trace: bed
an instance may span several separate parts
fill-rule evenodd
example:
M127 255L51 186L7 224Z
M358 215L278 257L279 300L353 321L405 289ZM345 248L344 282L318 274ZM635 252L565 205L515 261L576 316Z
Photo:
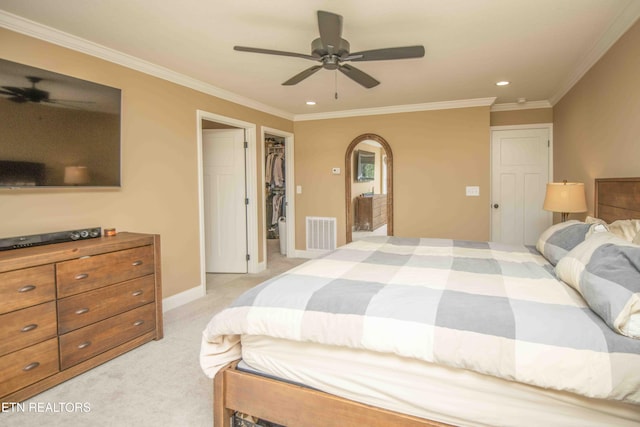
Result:
M602 277L580 273L611 262L604 250L615 248L614 259L636 259L640 246L596 228L626 218L640 218L640 178L596 180L596 217L603 213L603 221L558 223L541 237L540 250L483 242L470 242L440 239L408 239L380 236L350 244L251 289L211 320L204 332L200 360L205 373L214 378L214 426L228 426L236 411L285 426L478 426L497 425L595 426L610 425L627 426L640 425L640 340L636 301L640 288L631 296L615 291L626 303L603 307ZM625 267L637 274L638 264Z

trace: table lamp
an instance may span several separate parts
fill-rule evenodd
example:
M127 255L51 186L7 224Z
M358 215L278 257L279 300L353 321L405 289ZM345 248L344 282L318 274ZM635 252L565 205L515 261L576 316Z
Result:
M559 183L548 183L546 187L546 193L543 208L544 210L561 213L561 222L566 221L569 213L587 212L584 184L564 181Z

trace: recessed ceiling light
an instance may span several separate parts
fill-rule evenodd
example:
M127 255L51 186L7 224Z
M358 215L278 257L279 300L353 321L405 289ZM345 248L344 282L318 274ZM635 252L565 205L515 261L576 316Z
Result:
M510 84L510 82L508 81L500 81L495 84L498 86L505 86Z
M314 101L306 101L306 105L316 105L316 102Z

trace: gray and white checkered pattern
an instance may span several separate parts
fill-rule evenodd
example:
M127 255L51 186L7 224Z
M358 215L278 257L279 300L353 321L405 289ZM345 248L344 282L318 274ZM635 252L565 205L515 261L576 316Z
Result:
M504 244L436 239L412 239L380 236L352 243L322 257L303 264L246 292L229 307L214 317L204 332L201 359L202 368L211 376L224 364L240 357L239 335L250 334L384 352L465 369L542 387L568 391L592 397L620 400L640 404L640 342L614 333L586 304L577 292L557 279L550 264L534 250Z
M629 242L609 232L595 234L569 252L556 266L556 275L579 292L584 298L592 310L600 316L613 330L629 337L640 339L640 246Z

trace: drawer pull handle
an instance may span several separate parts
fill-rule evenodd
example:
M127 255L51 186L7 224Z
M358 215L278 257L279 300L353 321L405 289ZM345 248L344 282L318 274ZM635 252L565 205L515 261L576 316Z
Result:
M40 363L38 362L33 362L27 365L23 368L23 371L27 372L32 370L40 366Z
M21 330L21 332L28 332L33 330L37 328L39 326L36 324L31 324L24 326Z
M20 293L28 292L36 289L36 286L34 285L27 285L22 287L17 291Z
M90 346L91 344L90 340L82 343L77 346L78 349L84 349Z
M132 324L135 326L140 326L144 324L144 321L143 320L139 320L135 322Z
M75 314L80 315L84 314L90 311L89 308L82 308L75 311Z
M139 296L143 294L143 290L138 290L134 292L133 291L132 296Z
M143 264L143 261L139 260L138 260L134 262L133 261L132 266L139 266Z
M90 275L86 273L82 273L75 276L76 281L77 280L79 280L86 279Z

